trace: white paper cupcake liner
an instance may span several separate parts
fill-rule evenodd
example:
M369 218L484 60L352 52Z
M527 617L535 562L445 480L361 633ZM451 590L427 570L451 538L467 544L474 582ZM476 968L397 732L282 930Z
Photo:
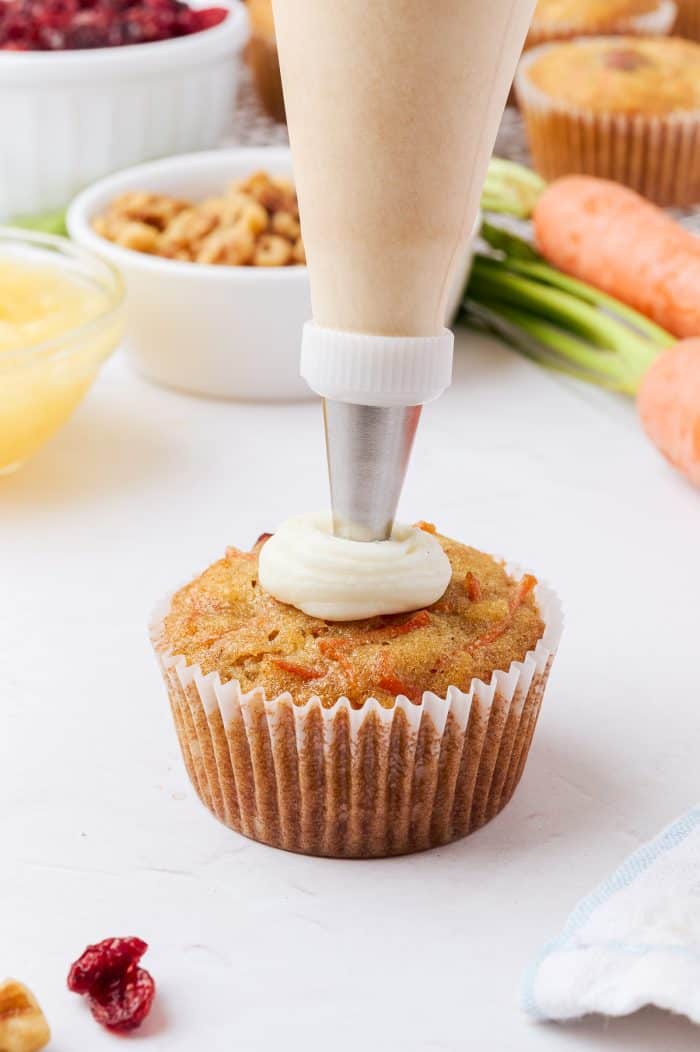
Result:
M700 42L700 0L677 0L678 12L678 17L674 31L676 35L695 41Z
M700 111L670 114L664 117L593 112L579 109L548 95L533 84L529 75L533 63L555 45L543 45L528 52L520 62L515 83L517 98L524 120L534 166L547 181L569 174L585 174L616 181L633 189L661 206L690 205L700 200Z
M187 771L201 800L213 814L233 830L267 845L318 856L364 858L404 854L448 843L473 832L499 813L510 799L522 775L536 725L547 679L561 636L563 617L559 599L547 585L538 583L536 597L545 630L536 647L507 671L496 671L488 683L475 679L467 692L451 685L444 699L426 691L419 705L399 696L390 709L370 698L357 710L344 698L325 708L317 697L297 706L289 693L267 699L262 688L243 694L237 681L222 683L217 671L203 676L201 668L162 648L162 628L171 600L160 605L151 624L151 639L161 666ZM523 573L510 565L507 571L517 580Z
M649 12L635 15L621 16L612 24L596 25L592 23L588 30L581 20L569 23L559 21L554 27L535 17L529 32L525 47L529 50L542 44L600 35L663 36L668 35L672 32L678 13L677 0L661 0L656 8Z

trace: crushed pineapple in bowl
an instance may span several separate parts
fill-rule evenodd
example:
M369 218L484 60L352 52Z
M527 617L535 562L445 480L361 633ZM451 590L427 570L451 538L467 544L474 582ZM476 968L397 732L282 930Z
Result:
M45 443L68 418L86 393L100 366L117 346L123 333L124 291L120 275L100 258L63 238L0 226L0 475L13 471Z

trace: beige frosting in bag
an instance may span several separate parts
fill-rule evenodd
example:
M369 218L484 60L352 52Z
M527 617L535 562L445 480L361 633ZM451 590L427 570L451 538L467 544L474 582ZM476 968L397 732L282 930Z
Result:
M274 7L289 126L311 284L314 319L322 327L386 335L430 336L441 333L452 271L475 224L482 183L512 78L534 7L534 0L275 0Z

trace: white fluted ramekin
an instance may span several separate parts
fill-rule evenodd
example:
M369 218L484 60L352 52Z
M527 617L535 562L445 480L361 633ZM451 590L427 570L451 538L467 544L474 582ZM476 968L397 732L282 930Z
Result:
M108 173L156 157L216 146L232 115L242 50L249 35L247 12L240 0L215 0L231 10L218 26L172 40L121 47L53 52L0 52L0 218L62 208L79 189ZM192 6L206 7L209 0L193 0Z

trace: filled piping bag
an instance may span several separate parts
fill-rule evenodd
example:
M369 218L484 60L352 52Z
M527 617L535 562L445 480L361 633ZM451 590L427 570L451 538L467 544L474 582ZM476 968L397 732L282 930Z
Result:
M306 325L302 345L302 375L323 399L334 530L337 536L369 541L389 538L422 405L440 395L451 381L453 335L445 327L446 305L453 277L476 221L481 189L501 116L536 0L273 0L289 130L311 287L313 320Z

